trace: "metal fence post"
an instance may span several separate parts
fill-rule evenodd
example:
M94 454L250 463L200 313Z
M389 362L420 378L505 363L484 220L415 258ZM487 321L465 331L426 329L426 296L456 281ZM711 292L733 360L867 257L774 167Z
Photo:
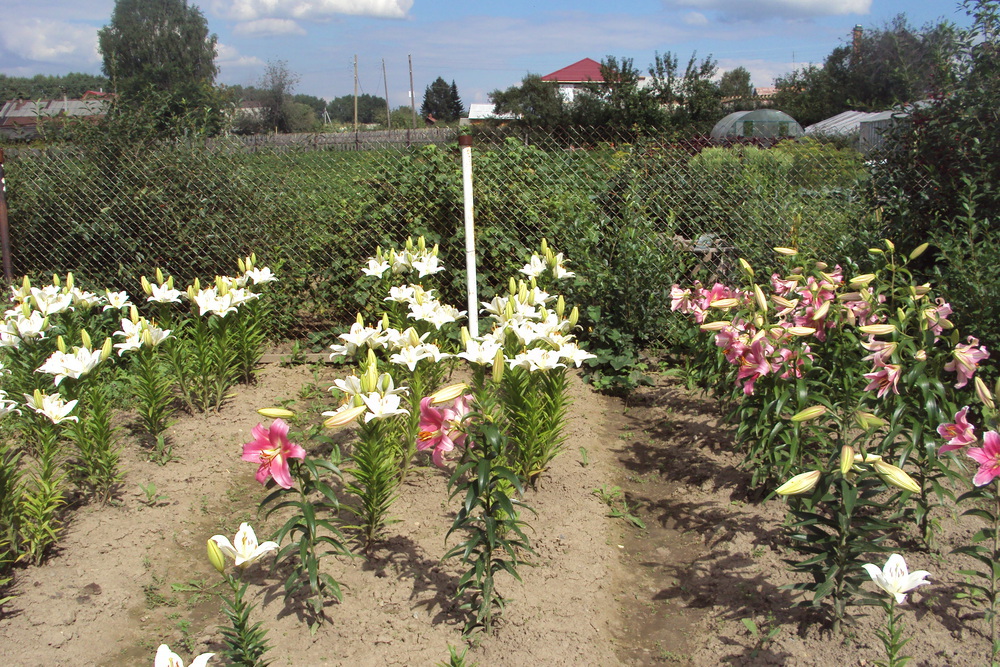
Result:
M468 300L468 313L469 331L474 336L479 336L477 278L473 210L472 157L472 135L463 134L458 137L462 159L464 203L465 242Z
M13 275L10 242L8 214L8 209L6 199L4 163L4 153L3 148L0 148L0 252L2 252L2 263L5 281L9 284L13 282Z

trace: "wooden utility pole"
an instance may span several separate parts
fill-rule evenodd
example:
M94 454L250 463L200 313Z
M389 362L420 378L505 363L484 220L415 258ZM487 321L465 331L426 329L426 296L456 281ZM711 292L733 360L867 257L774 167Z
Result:
M356 134L358 130L358 81L357 60L357 56L355 53L354 60L354 113L353 117L354 123L354 130Z
M384 84L386 105L387 115L387 127L390 131L392 129L391 122L391 112L389 100L388 87L386 75L386 71L384 57L382 60L383 78Z
M412 126L415 130L417 126L416 119L417 118L415 104L415 97L413 77L412 59L412 55L408 55L410 83L410 92L412 116Z

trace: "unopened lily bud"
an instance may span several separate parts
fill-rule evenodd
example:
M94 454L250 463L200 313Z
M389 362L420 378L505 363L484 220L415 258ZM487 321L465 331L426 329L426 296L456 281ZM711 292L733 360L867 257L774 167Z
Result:
M75 284L75 280L72 272L68 272L66 276L65 289L64 291L68 293L72 290Z
M509 294L513 296L513 295L517 294L518 289L517 288L517 283L514 277L509 277L508 290Z
M568 322L571 328L576 326L578 322L579 318L579 309L575 305L571 311L570 316Z
M861 301L863 297L860 292L846 292L838 295L837 298L840 301Z
M565 311L565 301L564 296L560 295L557 300L555 310L556 315L559 319L563 318Z
M165 282L165 278L163 272L158 266L155 271L155 275L157 284L162 284Z
M414 247L412 237L408 237L405 243L405 247L407 251L412 251Z
M462 326L460 332L460 340L463 347L467 348L468 344L471 339L471 334L466 326Z
M141 287L144 293L148 296L152 296L152 289L150 284L148 280L145 276L141 276Z
M699 330L708 332L715 331L720 331L732 325L730 320L720 320L703 324L699 326Z
M463 395L468 391L468 385L464 383L455 383L442 388L430 395L430 404L437 405L450 402Z
M220 296L224 296L228 294L230 290L228 281L223 280L221 276L216 276L216 287L217 291Z
M421 235L418 237L417 246L418 250L422 252L426 250L426 242L425 237Z
M906 314L904 310L900 307L897 307L897 317L900 322L905 322L907 318L906 319Z
M439 255L439 244L436 243L433 247L431 251L431 255L435 256L435 257Z
M840 459L840 470L841 474L846 476L851 470L853 466L855 453L853 448L848 445L844 445L841 450Z
M868 251L871 254L884 254L884 250L877 248L869 248Z
M80 337L82 342L82 346L88 350L92 350L92 342L91 338L89 334L85 329L80 329Z
M497 350L493 361L492 370L492 379L494 383L499 384L502 380L506 368L504 354L502 348Z
M415 347L421 344L420 337L417 331L412 326L408 330L408 342L411 347Z
M394 383L390 373L383 373L379 375L377 383L377 389L380 394L385 395L394 388Z
M821 471L817 470L813 470L793 477L776 489L775 493L779 495L795 495L808 493L814 490L821 476Z
M816 333L816 329L811 327L797 326L788 327L785 331L794 336L801 337L809 336Z
M993 397L990 391L986 386L983 380L977 375L974 379L975 390L978 397L982 403L991 409L995 409Z
M382 318L382 326L383 330L387 330L390 328L389 323L390 325L388 313L384 312Z
M295 416L295 412L284 408L276 407L267 407L258 409L257 412L262 416L273 419L288 419Z
M246 265L243 259L238 257L237 261L237 265L240 273L242 274L246 273L247 270Z
M797 254L797 250L792 248L784 247L774 247L773 250L777 253L786 256L792 256Z
M710 302L710 307L722 309L728 309L739 305L740 302L739 299L733 298L723 298Z
M547 239L543 237L540 244L540 249L542 254L545 255L549 252L548 244L547 243Z
M519 285L517 296L519 302L523 304L527 303L528 297L528 287L522 280Z
M884 242L887 248L890 252L894 252L895 248L894 244L891 240L885 239Z
M816 405L802 410L791 417L790 421L797 423L812 420L826 414L827 410L826 406Z
M917 494L921 493L921 488L914 479L901 469L884 461L879 460L873 463L874 470L878 473L885 483L905 491Z
M26 294L30 292L31 284L29 277L26 274L22 279L22 291Z
M742 257L738 259L738 261L742 269L747 275L751 280L754 276L754 271L750 264Z
M195 294L200 293L201 289L200 279L196 277L193 282L191 287L192 287ZM171 279L172 281L172 276Z
M927 357L926 350L919 350L914 353L914 360L921 362L926 361Z
M63 336L59 335L56 339L56 345L59 352L66 353L67 347L64 340Z
M248 270L253 270L257 263L257 258L255 252L252 252L246 262Z
M61 283L60 278L58 274L53 274L52 282L53 286L57 287L61 287Z
M141 332L140 337L141 344L148 347L152 347L154 343L152 333L149 329L144 327Z
M884 426L886 422L872 413L864 411L857 411L855 414L855 418L862 429L867 430Z
M174 288L174 280L173 276L168 276L166 282L167 288L173 290ZM197 278L196 277L195 282L200 288L200 284Z
M891 324L874 324L872 325L867 325L859 327L859 331L866 334L877 335L888 335L893 333L896 331L896 327Z
M760 286L755 284L753 287L754 296L757 304L759 308L763 311L768 311L768 303L763 291Z
M111 355L113 351L113 342L111 337L106 337L101 349L101 355L100 357L101 361L106 361Z
M785 298L778 295L772 295L771 298L774 303L783 308L793 308L797 305L797 301L791 301Z
M357 324L364 326L365 324L364 319L360 311L357 315L356 320Z
M826 263L821 261L817 261L814 265L816 269L822 272L822 271L826 271L826 269L830 266Z
M207 541L207 553L210 564L221 574L225 572L225 558L220 548L213 538Z
M324 425L328 428L336 428L352 422L367 411L367 407L363 404L359 406L354 406L341 411L337 412L324 421Z
M862 274L855 277L850 280L849 285L855 288L867 285L871 282L876 278L875 274L869 273L865 274Z
M508 300L505 305L504 316L506 320L513 320L515 313L514 308L512 300Z
M812 317L813 320L816 321L820 320L827 316L829 312L831 301L824 301L820 307L814 310Z

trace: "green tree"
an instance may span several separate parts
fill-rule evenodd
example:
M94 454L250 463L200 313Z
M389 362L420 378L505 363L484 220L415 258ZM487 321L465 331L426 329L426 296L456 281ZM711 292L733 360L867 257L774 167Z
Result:
M425 118L432 118L441 122L453 122L459 119L464 109L454 81L449 85L443 78L439 77L426 88L424 97L420 112Z
M650 130L661 126L666 119L655 98L648 89L640 87L641 73L634 66L632 59L607 56L601 62L601 74L603 82L590 84L587 94L577 96L570 112L576 125L611 129L618 133L627 133L636 130Z
M739 66L722 74L719 83L719 93L722 98L738 98L747 99L752 98L755 94L755 90L752 85L750 72L743 67Z
M385 122L386 102L384 98L366 93L358 96L357 100L358 118L359 123L369 124ZM352 123L354 118L354 97L349 94L332 99L327 106L327 110L332 120L347 123ZM395 121L392 127L397 127ZM406 126L410 125L409 121Z
M0 74L0 104L12 99L27 99L31 100L59 98L65 96L69 98L79 98L87 91L108 90L110 81L104 76L81 73L70 73L62 76L48 76L39 74L32 77L17 77Z
M299 77L288 69L287 61L278 60L268 62L263 75L257 87L259 91L258 101L263 105L262 116L263 125L266 131L276 130L283 133L292 132L293 104L293 98L292 93Z
M218 107L219 99L213 85L217 70L215 63L217 36L209 33L207 21L199 9L183 0L116 0L110 22L98 32L99 47L103 57L103 73L110 78L113 87L128 106L144 106L152 96L158 101L167 100L163 113L167 117L181 115L197 107Z
M657 101L671 111L672 122L675 127L690 132L707 132L718 119L720 114L720 94L718 86L713 80L718 70L718 63L710 56L698 61L696 52L693 52L683 72L680 70L677 56L668 51L662 57L657 51L648 72L652 78L652 90Z
M521 85L511 87L502 91L498 89L491 92L488 97L494 105L494 114L513 114L519 117L518 123L529 128L544 129L554 129L568 124L569 118L565 102L556 85L542 80L540 75L528 74L522 80Z

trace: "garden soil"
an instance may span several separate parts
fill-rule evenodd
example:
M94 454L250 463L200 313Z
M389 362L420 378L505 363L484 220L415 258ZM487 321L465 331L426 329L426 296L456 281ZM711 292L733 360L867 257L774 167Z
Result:
M432 665L448 661L449 645L467 651L467 664L486 666L567 665L871 665L883 655L875 632L883 618L878 608L864 608L846 635L835 635L788 585L797 582L782 561L791 556L781 532L784 505L780 500L759 501L748 493L749 476L738 468L730 430L722 426L714 404L663 378L640 390L626 404L574 381L565 450L524 500L538 515L527 513L533 550L521 584L501 574L497 588L510 601L493 631L462 641L465 613L452 598L462 570L457 560L440 560L456 539L445 540L458 500L448 498L446 473L421 463L401 486L385 540L367 557L324 559L324 567L343 587L343 602L327 604L323 622L311 628L301 599L283 600L282 573L257 564L248 571L255 618L267 629L272 665ZM260 420L256 408L284 403L296 409L326 400L336 367L271 365L264 367L255 386L240 388L218 413L181 416L168 432L174 459L162 466L150 460L126 412L121 419L123 482L119 496L106 506L76 500L68 509L60 546L42 566L16 568L13 596L0 613L0 662L4 665L151 665L157 645L167 643L188 662L196 653L220 651L220 578L205 558L206 539L220 532L232 538L241 521L251 521L263 540L280 522L256 516L263 489L254 480L254 465L240 460L241 447ZM979 665L988 663L988 629L980 610L958 596L956 568L970 565L948 555L953 546L967 543L976 527L942 510L939 548L929 553L912 544L898 545L912 569L929 569L931 584L910 595L902 607L913 665ZM763 638L776 629L770 641L757 641L743 619L752 619Z

